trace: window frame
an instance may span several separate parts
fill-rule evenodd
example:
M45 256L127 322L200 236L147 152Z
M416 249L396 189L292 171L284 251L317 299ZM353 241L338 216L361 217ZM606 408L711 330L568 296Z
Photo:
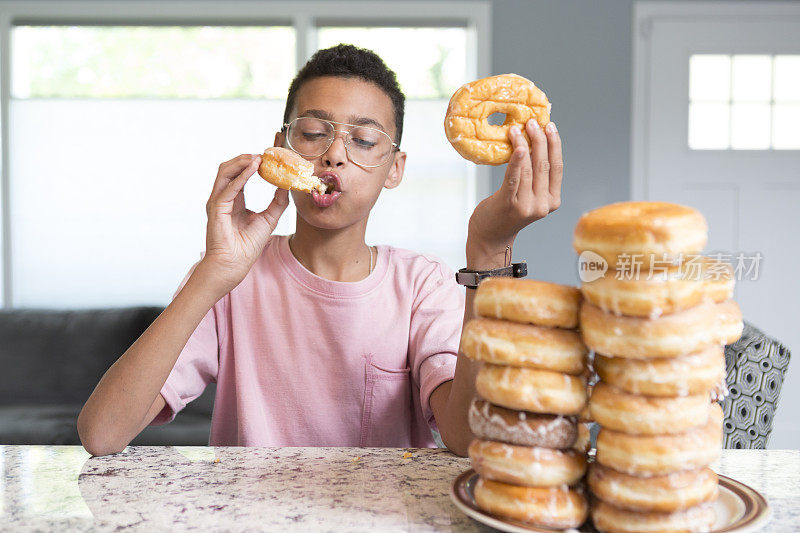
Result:
M354 1L332 3L323 1L297 2L283 1L267 2L250 0L244 1L214 2L184 0L98 1L91 0L41 1L0 0L0 220L2 283L2 309L11 309L13 303L11 227L13 208L10 204L9 129L8 123L11 89L11 30L16 25L207 25L211 26L260 25L285 25L293 27L296 33L296 65L303 65L316 49L316 28L322 26L463 27L467 29L467 79L477 79L490 75L491 41L491 3L487 1L390 1L377 3ZM474 203L492 193L490 168L479 164L475 170Z

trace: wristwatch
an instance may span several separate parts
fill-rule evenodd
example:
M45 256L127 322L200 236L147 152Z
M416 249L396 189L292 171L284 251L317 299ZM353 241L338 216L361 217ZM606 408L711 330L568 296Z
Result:
M527 265L524 261L520 263L515 263L505 267L491 270L471 270L464 268L460 269L455 275L457 283L465 286L471 289L475 289L483 279L490 277L496 276L520 278L527 276Z

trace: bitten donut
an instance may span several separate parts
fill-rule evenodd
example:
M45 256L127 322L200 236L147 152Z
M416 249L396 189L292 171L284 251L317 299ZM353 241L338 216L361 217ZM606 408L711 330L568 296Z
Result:
M588 512L588 502L580 489L561 490L561 488L523 487L485 479L479 476L474 491L475 501L480 508L490 513L536 525L557 528L574 528L580 526L586 519Z
M561 373L535 369L514 367L485 363L476 376L476 390L481 397L495 404L511 409L517 409L540 413L567 415L578 415L585 405L587 400L585 381L581 378Z
M673 473L661 476L641 477L628 475L603 466L594 462L589 468L588 483L593 494L602 500L619 508L637 511L671 512L681 510L715 500L718 494L718 477L709 467Z
M703 504L680 511L669 513L645 512L639 512L620 509L602 501L598 500L592 507L591 515L595 528L602 533L685 533L705 531L710 531L716 519L716 514L711 504Z
M578 325L578 315L581 296L580 290L576 287L534 280L500 277L491 277L482 281L478 287L473 301L476 315L547 327L574 328Z
M508 138L508 130L513 125L518 125L526 141L530 146L530 140L526 132L525 124L532 118L543 128L549 123L551 106L545 94L529 80L516 74L505 74L485 78L463 85L451 97L444 121L445 134L448 140L462 157L477 164L499 165L508 162L514 149ZM503 125L490 125L486 119L495 112L506 114Z
M671 267L662 272L655 269L652 273L646 268L638 276L626 277L615 271L609 271L603 276L591 281L583 282L580 289L586 300L603 310L618 315L655 318L690 308L708 300L719 303L732 297L735 283L732 266L700 255L697 260Z
M507 409L484 400L476 398L471 403L468 415L470 429L476 437L486 440L499 441L522 446L532 446L555 449L561 449L570 448L575 443L578 431L574 417L566 417L558 415L539 414L523 411Z
M595 352L610 356L640 359L676 356L695 353L709 346L731 344L741 336L743 326L741 310L733 299L718 304L706 302L686 310L655 319L621 316L605 312L584 300L580 312L581 333L587 346Z
M322 183L320 179L313 175L314 165L293 151L282 147L269 147L264 152L258 171L259 175L268 182L280 188L288 190L295 190L310 193L315 189L321 192L327 187Z
M489 440L474 439L468 447L468 452L473 469L483 478L517 485L533 487L551 487L563 485L573 485L581 479L586 471L586 460L585 455L576 451L513 445Z
M630 393L651 396L681 396L706 393L719 385L725 379L725 368L724 347L720 345L712 345L697 353L673 358L639 359L612 357L596 354L593 363L598 376L605 382Z
M704 425L708 421L710 400L708 392L692 395L672 397L651 397L628 393L602 382L598 382L594 387L589 401L590 411L595 421L603 427L634 435L652 435L681 433L695 427Z
M463 328L461 343L461 351L470 359L492 363L535 368L578 375L585 371L585 358L588 351L577 331L552 328L544 328L528 324L522 324L491 318L476 318L469 321Z
M684 433L669 435L643 436L630 435L601 427L596 444L597 452L596 459L599 463L615 470L632 475L641 476L663 475L689 469L695 469L707 466L719 457L722 440L722 426L723 412L718 404L712 402L707 423L703 426Z
M587 212L580 217L574 231L573 246L578 255L587 250L596 253L606 261L610 270L622 265L632 266L631 258L644 267L664 261L677 265L685 255L698 253L706 246L708 226L705 219L699 211L683 205L664 202L616 202Z

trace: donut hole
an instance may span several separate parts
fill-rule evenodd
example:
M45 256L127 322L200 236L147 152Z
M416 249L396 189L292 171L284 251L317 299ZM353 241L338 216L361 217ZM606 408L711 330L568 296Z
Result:
M499 126L504 124L506 120L506 114L501 112L495 112L487 117L487 121L489 125L495 126Z

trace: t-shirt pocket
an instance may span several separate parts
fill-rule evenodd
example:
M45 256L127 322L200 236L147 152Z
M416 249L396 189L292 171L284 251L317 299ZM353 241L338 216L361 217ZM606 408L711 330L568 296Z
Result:
M410 368L394 369L384 368L373 363L373 354L365 356L365 373L366 377L361 432L360 446L401 447L409 447L411 431L411 395Z

